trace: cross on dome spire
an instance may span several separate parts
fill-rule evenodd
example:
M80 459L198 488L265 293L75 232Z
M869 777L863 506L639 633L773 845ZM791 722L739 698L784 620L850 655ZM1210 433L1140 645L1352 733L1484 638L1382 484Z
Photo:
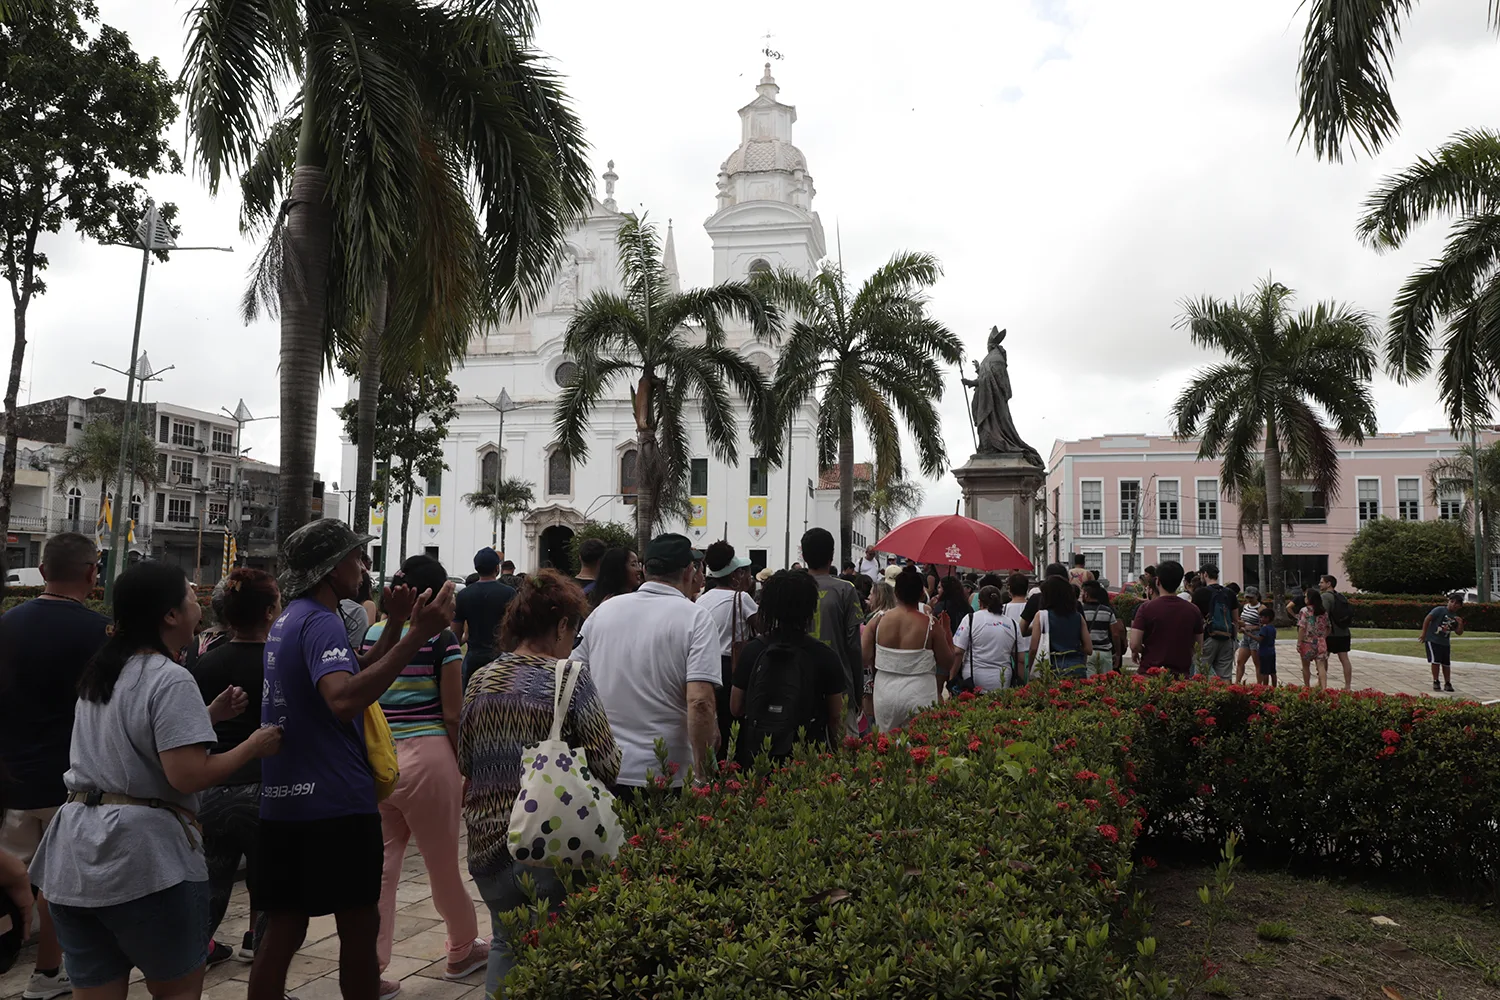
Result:
M771 70L771 64L768 60L764 65L764 74L757 88L757 94L774 100L779 92L779 87L773 77Z

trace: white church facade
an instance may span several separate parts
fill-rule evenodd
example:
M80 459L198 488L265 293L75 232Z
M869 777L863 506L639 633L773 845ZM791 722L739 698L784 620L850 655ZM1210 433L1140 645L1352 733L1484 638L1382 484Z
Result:
M618 380L591 416L589 453L584 460L571 462L557 449L552 410L573 364L562 348L575 305L597 291L622 291L615 234L623 218L613 195L617 178L612 160L603 175L605 196L572 231L550 292L534 311L475 334L463 363L450 376L459 388L459 416L450 426L443 453L448 468L416 503L408 530L407 553L432 553L457 577L469 573L473 554L492 540L489 514L469 511L462 497L501 476L529 482L537 498L533 509L507 523L505 554L523 573L548 565L567 566L567 546L585 521L617 521L635 529L635 430L627 380ZM744 279L762 268L788 268L812 275L826 254L823 227L811 204L815 192L804 155L791 141L796 108L781 103L768 64L754 100L740 110L742 139L718 172L716 210L704 225L712 243L714 284ZM690 523L669 523L660 530L681 530L701 546L723 537L757 564L780 568L801 559L797 543L807 526L823 526L838 536L837 490L819 476L814 433L817 406L809 402L792 422L790 455L779 467L767 468L755 455L743 406L739 407L739 463L725 463L710 453L696 406L689 406L694 516ZM770 375L775 363L776 346L756 341L747 329L730 325L728 341ZM399 512L393 513L383 554L388 575L397 568ZM674 239L669 222L664 251L674 291L678 281ZM340 477L354 482L355 449L345 442ZM856 518L855 545L874 541L870 519ZM515 406L502 417L491 404L504 390Z

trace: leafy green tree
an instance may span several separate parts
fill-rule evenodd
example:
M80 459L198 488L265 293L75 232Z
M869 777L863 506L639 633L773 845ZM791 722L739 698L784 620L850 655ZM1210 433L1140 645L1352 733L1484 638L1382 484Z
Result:
M362 337L382 321L401 337L425 327L422 309L455 309L467 299L452 285L463 273L446 268L457 256L441 243L460 235L470 199L454 200L455 191L473 196L483 254L481 296L506 311L533 302L545 289L568 227L587 205L590 186L582 131L555 76L531 47L536 9L530 0L474 0L439 4L418 0L199 0L190 15L186 65L187 107L195 155L215 191L228 171L255 178L258 165L290 163L285 200L278 202L260 269L271 275L281 323L281 476L277 530L283 537L309 520L320 376L327 357L359 357Z
M1317 157L1340 162L1350 141L1373 156L1395 132L1400 122L1390 91L1391 67L1403 24L1416 0L1372 0L1363 3L1346 0L1305 0L1308 17L1298 69L1299 111L1294 129L1300 129L1303 143L1310 139ZM1500 30L1500 5L1492 1L1487 5L1490 28Z
M496 528L498 524L498 551L504 554L506 547L506 527L510 518L530 511L535 503L535 493L532 484L515 477L497 483L487 483L478 491L465 494L463 500L471 511L488 511L492 521L492 547L497 544Z
M1258 283L1252 295L1223 302L1209 297L1185 301L1177 326L1188 330L1193 344L1223 353L1228 357L1199 371L1177 397L1170 415L1178 439L1200 437L1199 460L1222 459L1221 480L1230 496L1256 485L1252 473L1256 455L1263 455L1266 521L1270 543L1269 586L1279 609L1284 589L1282 532L1284 479L1288 468L1299 470L1332 502L1338 491L1338 440L1361 442L1378 427L1370 383L1375 364L1375 330L1371 317L1351 306L1327 301L1293 314L1293 291L1269 278ZM1320 417L1320 409L1334 425L1330 429Z
M402 511L399 557L403 563L407 555L409 517L412 504L427 480L439 477L448 467L442 457L448 424L457 418L457 388L444 370L429 368L413 373L385 373L378 409L373 450L376 461L385 466L385 473L375 487L376 499L386 505L386 522L391 518L391 504L399 503ZM358 400L350 400L338 410L350 440L358 445Z
M757 339L770 339L779 323L778 310L744 282L729 282L709 288L672 292L663 262L662 247L654 227L628 214L616 233L624 294L598 290L578 306L567 329L563 351L576 362L577 372L555 405L554 422L561 449L572 460L583 460L588 454L587 433L592 413L615 381L633 378L631 396L637 435L639 490L635 514L638 551L643 552L655 529L671 515L687 515L690 457L686 408L697 401L710 450L725 462L738 462L738 425L733 396L738 395L747 405L751 420L751 439L761 456L773 461L778 439L766 401L767 386L759 370L726 341L725 322L735 318L747 324Z
M1237 544L1243 549L1248 535L1253 531L1257 546L1257 580L1261 588L1266 588L1265 543L1265 529L1269 521L1265 465L1263 460L1257 459L1251 465L1245 482L1226 484L1226 496L1237 503L1238 519L1235 528ZM1306 498L1301 490L1283 488L1280 495L1280 521L1286 533L1294 533L1294 523L1306 515ZM1292 471L1283 467L1284 475Z
M1472 541L1459 522L1442 520L1414 521L1379 518L1362 527L1345 549L1343 560L1350 583L1362 590L1383 593L1437 594L1470 587L1475 583Z
M1496 550L1497 532L1494 513L1500 509L1500 441L1478 448L1477 452L1471 443L1464 445L1457 456L1435 460L1427 469L1432 502L1437 505L1443 497L1455 494L1462 496L1461 523L1471 524L1473 536L1479 539L1483 565L1489 566L1490 554ZM1480 580L1481 596L1486 596L1488 581ZM1477 491L1475 471L1476 455L1478 468Z
M841 268L828 262L812 279L784 269L761 279L768 296L796 317L788 332L773 382L779 427L808 399L819 403L817 438L820 465L838 465L840 488L840 563L854 561L851 530L855 513L854 448L856 422L862 424L873 448L876 466L894 482L904 477L900 435L902 423L915 439L919 467L924 475L937 476L947 467L947 456L938 408L943 392L943 366L962 362L961 340L926 312L926 291L941 276L941 266L932 254L901 251L873 273L857 291L851 290Z
M881 481L882 477L877 474L876 483L863 482L855 488L853 495L855 515L872 514L875 524L876 541L887 532L897 519L916 514L924 502L925 494L920 484L906 479L892 479Z
M0 538L9 530L18 448L17 400L27 341L27 313L33 299L48 289L42 276L49 258L39 247L43 237L59 233L65 223L81 235L106 242L131 242L144 212L145 192L139 180L161 171L179 172L181 162L163 133L177 116L176 89L156 60L141 61L123 32L97 22L97 8L91 0L51 0L45 3L10 3L0 19L0 223L4 227L0 266L12 294L14 341L4 403L7 416L3 461L0 467ZM164 205L160 213L170 228L176 207Z
M64 484L99 484L99 508L101 512L112 484L123 498L123 489L118 481L119 462L121 457L123 428L112 420L96 419L86 424L78 440L68 448L62 459L59 477ZM158 471L156 444L150 434L137 427L132 434L126 457L126 472L147 490L156 484ZM128 515L128 503L120 505ZM114 516L121 516L117 509Z
M582 563L579 551L582 542L590 538L597 538L604 542L607 548L619 547L634 551L638 543L635 531L629 526L615 521L597 521L591 520L585 522L575 533L570 545L570 557L573 565L581 567Z
M1491 397L1500 381L1500 277L1494 262L1500 258L1500 132L1489 130L1463 131L1406 170L1385 179L1367 200L1356 231L1364 242L1381 252L1399 248L1415 228L1430 220L1446 217L1452 220L1448 240L1440 257L1420 267L1404 281L1391 310L1385 347L1386 365L1400 381L1424 377L1432 370L1433 344L1440 324L1445 328L1437 376L1439 393L1452 427L1468 427L1487 421L1492 412Z

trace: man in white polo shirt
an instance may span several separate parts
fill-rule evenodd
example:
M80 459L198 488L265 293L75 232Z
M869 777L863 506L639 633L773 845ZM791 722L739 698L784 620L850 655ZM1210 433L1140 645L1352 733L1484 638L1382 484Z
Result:
M679 785L689 767L697 779L710 776L718 735L714 690L722 683L719 632L708 609L691 601L695 560L703 558L682 534L664 534L651 541L644 558L646 581L636 592L618 595L600 604L589 616L574 657L588 665L623 756L614 793L629 799L648 783L648 773L660 774L662 768L655 755L655 740L662 739L667 747L671 783Z

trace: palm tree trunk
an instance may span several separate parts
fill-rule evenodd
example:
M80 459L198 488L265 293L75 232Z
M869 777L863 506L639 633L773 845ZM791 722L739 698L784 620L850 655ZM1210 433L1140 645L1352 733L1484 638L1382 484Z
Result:
M1273 605L1278 623L1289 621L1283 604L1284 586L1282 520L1282 464L1280 447L1274 422L1267 420L1264 460L1266 479L1266 518L1269 526L1270 548L1268 567L1270 592L1273 596ZM1267 592L1263 584L1263 593Z
M639 481L636 511L638 553L643 560L660 513L662 491L664 487L665 470L661 466L656 429L652 416L652 394L655 381L653 372L648 369L643 372L633 396L633 406L637 429L638 473Z
M327 196L327 181L315 126L319 118L315 108L305 106L295 166L287 200L285 280L281 284L280 404L281 434L277 529L278 548L283 548L287 537L310 520L316 441L320 380L323 367L327 305L327 283L333 223ZM303 92L310 95L314 88L308 85Z
M26 343L26 315L25 302L14 309L14 343L10 369L4 397L6 424L3 460L0 464L0 581L4 580L4 572L7 567L5 538L9 535L18 451L19 423L16 411Z
M99 504L96 515L96 522L97 524L98 518L102 514L108 495L108 477L101 482L101 488ZM119 517L119 511L115 510L111 512L112 517ZM75 525L75 531L77 530Z
M499 539L499 551L503 561L506 557L505 553L506 541L506 523L508 516L502 515L498 517ZM492 547L494 542L494 522L492 522Z
M842 560L834 564L835 574L843 564L852 561L852 538L854 474L853 447L853 413L844 413L842 417L838 452L840 491L840 508L839 543Z
M408 548L408 539L409 517L415 495L409 491L403 491L402 504L402 518L399 551L400 563L404 565L407 558Z
M353 501L352 524L355 531L362 534L368 532L371 486L373 473L377 407L381 385L381 344L386 323L388 284L383 280L375 291L370 307L369 323L362 341L358 370L359 388L356 423L357 442L356 473Z
M1257 546L1258 550L1257 561L1257 576L1258 584L1263 594L1266 592L1266 564L1264 540L1264 524L1257 524Z

